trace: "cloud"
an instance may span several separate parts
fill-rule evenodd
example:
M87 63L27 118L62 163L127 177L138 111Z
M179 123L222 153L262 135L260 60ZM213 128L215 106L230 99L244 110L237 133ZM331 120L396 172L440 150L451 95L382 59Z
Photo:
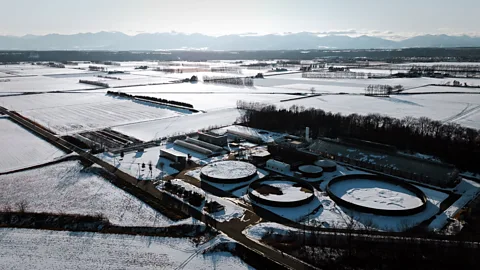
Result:
M337 35L356 35L357 33L358 32L354 29L349 29L347 30L335 30L325 31L315 32L313 33L320 36Z

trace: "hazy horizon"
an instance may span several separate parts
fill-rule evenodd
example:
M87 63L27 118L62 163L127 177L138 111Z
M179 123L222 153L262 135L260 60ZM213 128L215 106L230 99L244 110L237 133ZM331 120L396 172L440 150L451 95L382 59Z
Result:
M352 0L327 1L303 0L294 1L282 0L265 0L261 1L179 0L175 1L147 0L132 1L124 0L83 1L63 0L51 0L46 3L41 1L25 0L8 1L0 0L2 7L0 11L0 23L8 27L0 30L0 35L20 36L29 35L92 33L104 31L109 32L121 32L127 34L178 32L183 33L199 33L212 36L252 33L264 34L310 32L322 35L336 34L354 36L366 35L398 40L420 35L429 34L435 35L442 34L480 36L480 30L476 27L480 21L476 13L480 8L480 1L471 0L447 1L426 0L422 1L406 0L399 2L389 2L378 0L363 2Z

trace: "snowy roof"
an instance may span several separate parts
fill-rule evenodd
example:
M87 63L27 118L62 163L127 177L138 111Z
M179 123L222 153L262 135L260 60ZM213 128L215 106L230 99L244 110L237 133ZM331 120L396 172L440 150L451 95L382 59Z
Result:
M251 176L256 173L257 170L255 166L249 163L240 161L234 161L231 160L227 161L221 161L212 163L202 168L201 173L207 176L218 179L236 179L243 178Z

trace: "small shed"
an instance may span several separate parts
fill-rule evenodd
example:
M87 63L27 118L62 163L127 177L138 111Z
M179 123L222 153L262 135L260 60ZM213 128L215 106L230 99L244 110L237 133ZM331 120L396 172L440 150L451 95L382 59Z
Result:
M286 163L273 159L271 159L266 162L266 167L271 170L279 172L284 173L290 172L290 165Z

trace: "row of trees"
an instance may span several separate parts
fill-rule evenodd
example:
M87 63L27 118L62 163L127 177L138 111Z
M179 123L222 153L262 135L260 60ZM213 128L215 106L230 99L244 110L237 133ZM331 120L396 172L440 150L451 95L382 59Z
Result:
M416 238L409 235L369 235L368 231L372 231L372 228L365 228L366 232L357 233L354 228L349 228L343 232L334 231L330 233L319 231L290 231L285 235L278 234L271 230L264 235L262 241L322 269L448 269L452 268L469 269L474 265L478 264L479 260L478 256L480 249L478 242L474 243L463 240L465 239L440 240Z
M136 98L154 101L157 102L175 105L190 108L195 108L191 104L183 102L173 100L169 100L147 96L139 96L131 95L126 93L120 92L111 91L107 91L107 94L110 95L126 98L132 98L130 99Z
M480 131L458 125L454 123L444 123L424 117L417 118L409 117L398 119L378 114L363 115L353 114L347 116L324 111L320 109L306 109L295 105L288 109L278 109L273 105L268 105L257 103L240 102L237 103L237 107L245 110L241 120L251 127L295 133L299 131L303 131L306 126L310 127L312 138L323 136L332 138L347 137L392 145L401 150L413 151L436 156L446 162L451 163L462 169L480 172L478 164L480 157Z
M97 81L83 80L79 80L79 83L87 84L92 85L98 86L106 88L109 88L109 85L106 83L101 82Z
M305 78L316 78L337 79L357 79L378 78L388 78L391 77L387 74L383 74L367 73L362 72L340 71L336 71L332 72L326 71L316 71L314 72L306 72L302 73L302 77Z
M211 70L212 72L227 73L238 74L242 74L242 70L240 68L233 66L229 67L212 67Z
M238 77L232 77L212 76L204 76L203 79L204 83L226 84L236 85L247 86L254 86L253 79L249 77L244 78Z
M365 89L365 95L374 96L387 96L393 93L394 92L398 92L404 89L402 85L389 86L391 85L368 85Z

